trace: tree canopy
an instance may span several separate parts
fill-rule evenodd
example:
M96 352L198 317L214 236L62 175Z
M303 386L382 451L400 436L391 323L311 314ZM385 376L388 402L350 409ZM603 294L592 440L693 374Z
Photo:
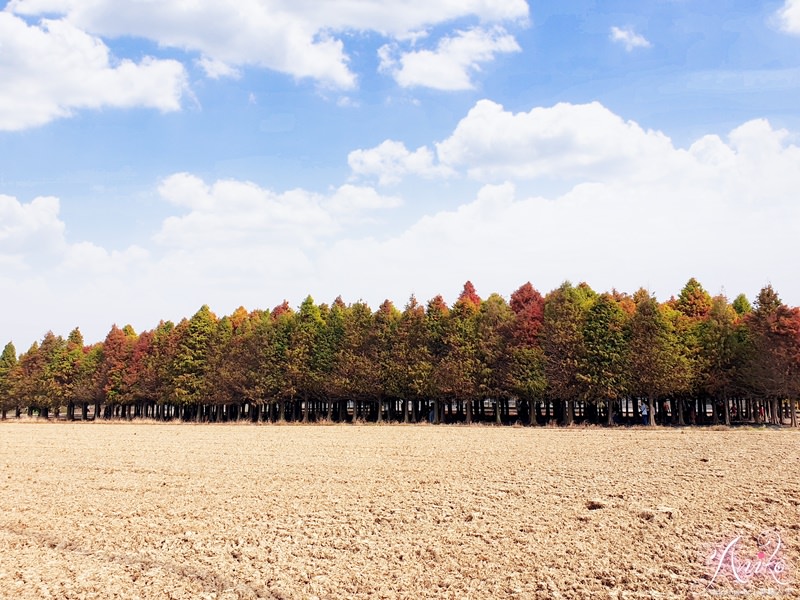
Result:
M310 295L295 310L285 301L271 311L238 309L220 319L206 305L176 325L166 321L138 334L129 326L113 326L103 341L87 345L77 327L65 339L49 331L20 356L11 342L0 354L0 409L48 416L79 405L86 416L88 404L110 416L180 417L201 420L236 418L272 419L399 420L534 422L638 422L642 406L647 406L648 423L723 422L745 419L794 424L800 391L800 309L786 306L771 286L765 286L751 304L742 294L731 302L724 296L713 297L692 277L677 296L661 303L644 289L631 296L617 291L597 293L586 284L565 283L543 296L528 281L507 299L495 293L482 298L469 280L451 306L440 294L421 305L413 295L401 312L387 299L375 311L362 301L346 304L339 296L330 305L316 303Z

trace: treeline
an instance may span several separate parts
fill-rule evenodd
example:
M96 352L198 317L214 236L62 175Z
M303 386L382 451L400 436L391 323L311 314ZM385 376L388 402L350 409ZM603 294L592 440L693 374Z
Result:
M3 419L23 415L74 419L139 417L196 421L365 420L456 422L490 421L527 424L644 422L669 424L753 422L797 425L796 409L800 391L800 309L787 307L769 285L761 290L752 307L742 294L731 303L723 296L712 297L692 278L678 296L660 304L648 291L597 293L585 284L575 286L567 282L543 297L529 282L514 292L508 301L496 293L482 300L469 281L452 307L438 295L423 306L412 297L401 312L387 299L375 312L362 302L347 305L338 297L331 305L315 303L310 296L295 311L285 302L271 311L241 309L219 319L205 306L181 323L161 322L155 329L137 334L131 327L113 327L103 342L86 346L78 328L65 339L50 332L19 356L10 342L0 355L0 407Z

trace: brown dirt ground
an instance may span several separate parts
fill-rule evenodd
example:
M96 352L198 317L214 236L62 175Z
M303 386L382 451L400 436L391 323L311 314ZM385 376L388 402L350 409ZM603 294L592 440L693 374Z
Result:
M327 426L7 423L0 426L0 598L34 598L709 598L800 597L800 432L785 430L572 429L349 425ZM783 587L761 572L746 584L731 583L729 568L708 588L711 567L704 562L713 548L740 535L739 558L756 555L756 535L771 529L782 535Z

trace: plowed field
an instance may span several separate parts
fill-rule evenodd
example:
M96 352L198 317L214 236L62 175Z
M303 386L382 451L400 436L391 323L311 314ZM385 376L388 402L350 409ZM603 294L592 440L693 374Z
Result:
M695 598L800 597L800 432L787 430L570 429L349 425L325 426L12 423L0 424L0 598Z

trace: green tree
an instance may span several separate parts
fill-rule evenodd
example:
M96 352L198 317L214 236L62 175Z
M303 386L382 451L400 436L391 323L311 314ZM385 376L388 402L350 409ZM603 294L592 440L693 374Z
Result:
M449 309L441 295L437 295L427 303L425 315L425 336L427 344L427 352L430 363L430 376L427 382L425 395L427 400L431 405L434 423L439 424L441 416L441 399L449 393L448 370L446 361L447 357L447 323L449 316Z
M442 352L435 374L438 389L442 399L446 399L452 411L452 404L456 403L461 413L461 406L467 423L471 422L475 401L483 397L478 381L480 368L478 352L478 319L482 302L471 282L467 280L462 291L443 322L442 336ZM500 400L496 399L496 413L499 417Z
M30 375L33 379L32 385L37 399L35 404L40 410L41 415L47 418L51 410L58 416L61 407L65 401L67 380L69 373L66 354L66 342L61 336L57 336L49 330L38 347L35 364L37 369Z
M241 360L237 360L245 370L245 395L257 403L268 405L269 418L274 418L273 407L278 406L277 419L285 420L285 403L294 393L287 390L287 381L285 377L291 324L293 320L293 312L286 301L271 312L256 312L251 318L250 330L237 347L236 352L241 354Z
M353 402L354 419L361 415L360 407L370 405L374 402L377 404L377 419L382 420L383 392L379 348L373 314L368 305L362 302L357 302L347 307L344 312L343 335L337 352L335 372L341 395Z
M732 303L732 308L734 309L738 316L742 317L748 314L752 311L752 307L750 302L744 294L739 294Z
M703 328L713 307L713 300L699 282L692 277L683 288L678 299L667 303L664 310L674 326L675 332L682 347L682 354L686 358L687 378L685 390L680 399L682 403L685 399L697 404L697 413L705 420L707 403L709 398L715 407L713 413L714 423L718 422L716 403L722 399L711 396L707 385L712 357L705 351L703 339Z
M703 369L701 385L705 393L715 400L715 405L721 403L723 407L723 420L726 425L730 425L730 414L729 399L734 389L740 354L739 315L724 295L713 297L711 307L705 319L700 323L698 334ZM717 421L717 412L715 408L715 421Z
M545 299L542 333L542 345L544 353L548 395L563 407L562 422L570 426L574 421L574 404L577 399L585 399L587 391L585 381L579 377L580 368L585 358L585 346L583 336L584 325L588 306L591 302L594 294L584 283L575 288L570 282L565 282L562 286L551 292Z
M708 293L696 279L693 277L688 280L674 304L676 309L689 318L698 319L702 319L706 317L710 311L712 306L712 299Z
M62 361L58 368L59 374L59 383L62 390L63 399L67 406L67 419L74 420L74 412L76 404L83 405L86 400L81 395L81 378L83 370L83 362L85 357L84 338L78 327L69 333L62 355L58 358ZM84 407L83 414L87 411Z
M322 339L325 325L320 308L314 302L312 296L307 296L292 320L290 331L285 375L288 384L287 388L292 398L300 398L303 413L302 417L304 422L309 421L310 407L310 402L318 393L323 381L318 352L320 343Z
M403 400L403 421L417 420L417 409L421 401L425 399L431 375L432 363L426 333L426 316L424 307L417 302L416 298L412 295L403 310L398 325L392 350L393 360L396 370L398 393Z
M13 392L12 377L12 373L16 366L18 361L16 350L13 342L8 342L4 347L0 359L0 414L3 420L6 420L7 411L11 408L18 408L18 403Z
M229 316L223 317L217 324L210 344L209 357L209 367L206 374L207 404L242 404L242 410L247 406L251 420L259 420L264 398L254 384L254 374L259 367L257 354L252 351L252 341L256 329L265 316L263 312L249 313L242 307L240 307Z
M391 406L396 406L397 401L402 400L404 396L402 367L396 359L396 348L401 317L401 314L388 298L379 307L373 317L380 390L378 421L382 419L382 411L380 407L384 398L391 402ZM394 416L390 410L389 418L393 418Z
M172 401L183 409L196 406L208 399L207 376L210 347L217 325L217 318L207 305L203 305L183 326L179 326L180 332L177 347L172 366Z
M614 403L624 396L627 389L627 378L626 363L628 351L626 332L626 315L617 301L609 294L602 294L593 302L586 315L583 328L584 353L581 357L577 377L586 385L586 399L595 404L605 403L607 423L612 424Z
M642 289L635 296L636 302L636 310L628 323L629 354L628 363L628 378L631 393L636 397L645 399L648 406L649 425L655 425L655 401L684 390L688 387L688 366L686 357L681 353L681 347L674 330L673 325L654 297Z
M508 359L512 343L512 336L515 316L508 303L499 294L492 294L480 304L480 309L475 317L476 325L467 332L474 337L472 343L476 348L476 399L481 401L486 398L495 399L497 409L505 407L508 412L508 402L513 396L516 400L517 417L520 418L521 399L514 393L511 368L512 364ZM495 420L500 420L501 410L495 410ZM468 420L472 420L470 414Z

